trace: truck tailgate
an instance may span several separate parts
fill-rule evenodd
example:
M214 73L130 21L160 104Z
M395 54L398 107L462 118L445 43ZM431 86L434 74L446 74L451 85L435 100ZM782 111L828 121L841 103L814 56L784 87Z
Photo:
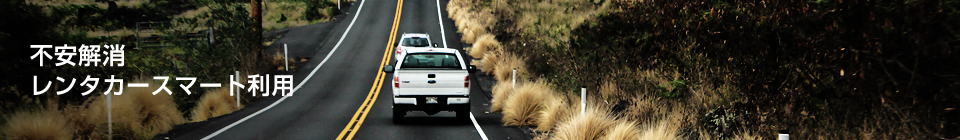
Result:
M469 88L464 86L468 75L467 71L463 70L398 70L395 75L399 82L399 86L394 93L401 96L406 95L461 95L465 96L469 94Z

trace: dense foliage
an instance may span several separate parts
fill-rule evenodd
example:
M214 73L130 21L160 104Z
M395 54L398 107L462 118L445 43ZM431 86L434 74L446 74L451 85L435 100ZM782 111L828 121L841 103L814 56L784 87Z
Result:
M648 70L678 72L679 80L730 88L738 92L721 95L730 100L723 106L751 113L744 117L744 129L761 132L762 136L773 136L774 130L787 129L802 137L818 137L858 139L869 135L884 139L914 139L953 138L959 134L957 103L960 98L960 54L960 2L939 0L931 1L860 1L856 0L840 1L657 1L613 1L620 11L606 13L572 31L568 44L556 47L538 46L532 50L515 46L511 50L528 56L532 72L545 77L558 78L554 81L560 88L581 85L597 86L604 81L613 80L628 83L626 89L639 89L642 85L638 79L617 74ZM671 90L657 96L668 98L683 97L681 93ZM736 133L725 131L716 133Z
M261 43L259 31L248 30L253 26L257 26L241 3L217 3L221 1L174 1L146 2L137 7L116 6L112 4L106 9L92 5L39 6L27 3L23 0L0 1L0 19L6 19L0 26L9 28L0 28L0 57L8 61L0 61L0 72L9 74L0 80L0 110L6 114L16 110L46 105L48 101L56 101L60 104L78 104L94 96L83 96L79 94L87 89L76 86L65 95L48 95L52 92L39 96L32 96L33 76L37 74L39 82L52 81L51 91L62 89L69 83L60 83L54 79L60 76L68 81L74 78L81 81L87 76L104 79L114 74L118 78L130 81L142 78L151 80L153 76L198 77L199 82L224 82L235 70L247 73L261 72L262 65L269 64L260 62L261 48L255 47ZM43 67L38 67L38 61L29 57L38 51L28 45L64 45L73 46L103 44L125 44L125 67L115 67L52 66L55 60L46 60ZM149 48L136 48L133 36L89 37L84 30L111 30L125 28L134 28L136 22L162 22L156 27L158 35L163 35L165 41L174 46ZM196 85L192 87L193 94L189 95L178 88L172 89L179 112L187 112L195 105L204 91ZM178 13L200 5L210 5L211 11L203 16L192 18L170 18ZM206 33L206 29L214 29L215 43L189 36ZM181 81L171 80L166 85L180 85ZM100 84L96 93L102 93L106 85ZM79 57L73 56L73 62L79 61ZM46 49L47 52L53 55L53 49Z

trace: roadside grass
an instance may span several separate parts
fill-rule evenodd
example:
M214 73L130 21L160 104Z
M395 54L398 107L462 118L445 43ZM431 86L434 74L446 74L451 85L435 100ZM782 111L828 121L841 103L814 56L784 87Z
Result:
M181 13L177 15L175 15L172 17L179 18L195 18L200 15L203 14L209 13L211 10L209 6L201 6L203 7L199 7L196 9L188 10Z
M757 140L762 138L757 136L756 136L749 132L744 132L743 134L739 135L738 136L733 138L733 140ZM860 138L867 139L872 139L872 137L866 136Z
M88 5L93 4L102 9L106 9L109 8L109 4L102 2L97 2L100 0L27 0L26 2L29 4L33 4L41 6L62 6L75 4L76 5ZM115 2L118 6L133 7L135 8L140 6L144 3L150 2L150 0L117 0L113 2Z
M142 22L168 18L164 14L168 14L177 10L171 9L163 9L171 7L181 7L181 5L169 4L171 2L165 1L137 0L111 0L107 1L97 0L25 0L25 4L43 7L44 14L58 18L63 21L55 21L59 26L61 34L67 34L84 32L87 37L123 37L135 34L135 29L127 29L132 28L133 22ZM110 9L111 2L115 4L116 8ZM131 15L142 16L144 17L130 17ZM122 11L110 13L110 10Z
M495 70L503 54L503 52L502 48L495 48L492 50L488 50L478 62L480 63L471 63L479 66L480 71L481 69L485 74L489 75L493 75L496 71Z
M678 131L680 122L673 121L667 120L663 120L665 121L653 122L649 123L642 129L638 139L649 139L670 140L680 139L683 137L679 137Z
M481 61L481 70L489 74L492 74L498 82L493 88L492 94L493 96L492 102L490 110L493 112L499 112L504 111L506 107L512 101L509 101L519 89L527 80L523 78L524 68L524 62L520 60L517 56L503 53L501 49L494 49L493 51L487 52L488 54ZM514 87L512 80L513 69L517 69L517 87ZM529 97L532 95L524 95L524 97ZM541 98L537 94L535 98ZM524 112L516 112L519 113L526 113Z
M173 99L172 95L169 95L163 91L155 95L151 93L158 89L150 88L128 88L123 89L123 95L115 95L112 101L112 113L114 120L116 137L131 139L149 139L156 134L163 133L170 130L176 125L186 122L181 113L177 110L177 106ZM130 82L141 83L151 83L154 85L160 85L154 81L134 80ZM165 87L172 90L177 88ZM102 100L105 100L105 96L101 96ZM102 102L94 101L94 104Z
M637 128L637 123L622 120L618 120L615 125L611 128L608 129L606 133L601 139L606 140L636 140L640 139L639 135L641 131ZM662 139L665 140L669 140L667 139Z
M574 111L578 109L579 103L576 103L580 100L575 100L569 97L571 96L558 95L557 93L552 93L554 94L544 96L556 96L554 97L547 97L556 100L546 100L542 101L544 108L538 112L536 130L542 132L549 132L553 131L556 127L558 122L562 122L565 119L569 119L569 115L570 117Z
M538 122L539 114L550 105L558 100L554 94L556 94L549 85L542 80L538 80L533 82L528 82L521 84L517 88L515 93L508 96L504 105L502 114L504 115L502 121L505 126L535 126Z
M603 138L607 134L607 130L617 125L617 121L613 117L609 116L609 112L608 112L592 107L587 109L586 113L581 114L577 113L572 114L573 118L560 122L557 127L555 132L552 133L553 137L550 139L559 140L594 140Z
M303 6L307 4L303 2L264 2L263 13L262 25L263 29L268 30L272 30L284 28L291 27L301 26L311 24L311 21L305 19L303 15L305 11L310 10Z
M320 7L316 9L309 9L307 2L301 1L281 1L279 2L263 2L262 11L262 28L266 30L273 30L308 25L331 20L331 18L337 14L335 5L331 6ZM193 10L189 10L173 17L186 18L194 18L202 14L207 14L211 11L207 5ZM313 12L314 11L320 16L315 19L311 19L307 17L307 13ZM243 7L250 10L250 3L245 3ZM336 1L328 1L331 3L336 3Z
M200 101L197 106L192 112L193 113L191 121L196 122L204 121L211 118L231 113L243 107L244 106L236 107L236 101L233 96L231 96L229 92L231 90L227 87L222 87L207 92L201 97Z
M475 43L480 36L488 33L488 29L492 24L497 22L496 16L491 13L494 11L487 9L480 9L480 11L472 12L475 8L473 6L474 2L470 1L452 1L448 3L447 10L449 14L448 17L454 20L456 26L458 30L461 35L461 40L465 43L471 44Z
M486 53L487 53L492 50L496 49L500 47L500 42L496 41L494 37L496 37L494 35L490 34L484 34L479 37L478 37L476 42L472 44L472 46L469 50L469 54L475 58L484 58Z
M511 95L514 94L515 88L512 83L503 82L499 82L493 87L492 91L492 95L490 111L493 112L501 112L503 109L509 96L513 96Z
M139 88L123 87L123 95L114 95L110 110L113 114L113 137L117 139L151 139L154 135L168 131L176 125L187 122L200 99L201 95L228 94L222 93L200 94L206 91L196 91L200 87L194 86L192 95L187 95L178 87L170 87L181 83L171 79L167 84L174 96L163 92L153 95L159 84L154 80L131 80L132 77L151 75L160 76L164 75L198 77L203 80L225 81L225 75L232 74L234 70L252 73L260 73L259 68L270 67L268 57L233 57L235 56L254 56L248 44L261 42L259 40L240 37L247 34L248 14L239 14L244 9L224 6L219 13L226 17L242 17L217 21L222 26L218 26L221 34L216 45L199 45L195 42L185 41L172 47L131 49L130 43L126 48L126 67L102 68L62 67L54 69L25 69L13 72L31 72L39 70L38 75L75 77L91 74L96 77L106 74L116 75L127 83L151 83L151 88ZM51 139L62 139L59 129L70 131L64 139L107 139L107 105L103 91L97 91L85 96L80 96L77 87L62 96L51 92L38 96L30 95L15 88L23 86L0 86L0 91L9 96L3 96L3 116L0 122L0 140L19 134L31 133L32 129L18 129L24 125L43 125L30 127L47 129L42 135L56 137ZM32 13L21 13L25 15L41 15L37 17L21 18L14 19L57 19L63 16L68 16L51 24L23 30L51 31L38 34L50 34L41 40L71 45L106 43L117 43L116 39L131 34L129 29L104 30L85 32L81 29L98 29L120 27L129 23L122 20L139 20L130 18L116 19L109 17L104 18L121 21L110 25L97 25L91 26L75 25L73 16L80 14L68 12L56 14L44 13L56 8L78 8L76 7L47 7L27 5L21 7L31 9ZM54 123L58 123L58 118L65 118L66 126L60 128L48 124L32 123L17 124L13 122L32 122L14 120L22 117L13 117L16 113L39 109L59 113L61 117L36 113L20 116L30 116ZM139 12L150 13L158 12L171 13L176 10L156 10L170 5L157 6L152 3L141 3L147 7L123 14L135 13L139 18ZM84 5L80 8L94 9L93 15L103 15L105 10ZM63 84L54 84L53 89L63 89ZM169 20L153 16L150 20ZM241 103L250 102L252 98L244 98ZM198 10L193 13L206 13L211 11ZM92 36L121 36L121 37L90 37ZM230 104L236 104L231 100L222 100ZM179 32L171 31L164 34L174 34ZM16 68L18 63L12 63L11 67ZM188 5L173 5L177 7L184 7ZM81 0L71 2L90 2ZM51 2L64 2L55 0ZM27 41L14 42L22 43Z
M607 81L599 87L599 96L597 96L600 101L597 102L601 102L605 104L615 104L619 103L624 100L631 98L631 95L628 95L621 91L621 90L617 84L613 82Z
M500 60L499 60L494 67L494 77L499 81L513 81L513 70L517 70L517 78L519 82L519 79L526 79L525 77L527 72L526 69L526 64L523 58L511 53L501 52L499 56Z
M659 114L665 114L669 112L662 105L657 102L653 98L645 96L636 97L631 99L630 103L625 110L624 114L626 118L631 118L639 122L649 122L658 119Z
M469 54L480 59L472 62L480 64L479 68L499 81L493 88L491 111L504 113L502 120L505 126L526 126L535 127L537 131L544 132L539 138L558 139L631 139L635 138L674 139L681 137L678 130L681 125L690 125L697 121L696 118L686 118L681 116L689 115L690 111L672 112L670 110L684 110L684 107L668 107L671 102L659 101L659 92L683 88L670 83L671 79L680 79L679 75L667 72L644 71L640 72L623 71L608 75L612 77L637 76L644 89L633 88L626 90L617 85L623 81L608 81L600 85L597 89L590 92L599 92L588 97L589 114L585 116L575 112L579 106L579 97L574 94L560 94L569 91L556 89L546 82L555 80L549 79L528 80L527 59L505 50L492 34L486 34L486 28L494 25L480 23L476 16L489 11L475 10L473 1L452 1L448 6L449 17L454 19L464 38L464 42L472 44ZM601 10L582 10L569 15L552 15L551 11L569 10L548 2L539 3L522 3L520 8L539 12L527 14L535 16L521 18L524 20L537 19L536 21L519 21L517 26L524 34L545 35L550 38L564 38L574 28L591 17L574 15L579 14L588 15L597 13ZM513 69L518 69L518 86L515 90L511 84ZM689 122L671 121L666 116L679 116ZM550 29L551 25L562 29L551 31L541 31L536 29ZM695 96L700 100L707 100L702 91ZM543 23L550 16L561 16L564 18L556 19ZM474 30L484 30L482 35L477 37ZM542 38L532 42L543 42L550 39ZM619 107L622 112L609 112ZM566 4L577 3L572 1L561 1ZM552 40L556 43L564 42L567 40ZM518 10L509 8L497 10ZM582 5L586 7L599 7L597 6Z
M123 28L125 29L120 29L111 31L101 30L87 31L87 37L107 37L114 36L121 37L128 36L136 34L136 31L134 30Z
M505 13L495 16L502 20L507 20L511 22L496 30L509 34L519 34L523 41L528 43L532 42L551 47L563 47L563 44L569 43L572 31L580 27L583 23L596 17L597 14L609 11L609 1L565 0L555 0L551 1L495 1L492 7L483 7L483 10L492 9L498 13ZM488 24L486 26L494 26Z
M56 103L48 103L45 108L41 108L37 111L28 109L19 111L6 118L7 124L0 130L4 130L4 135L12 139L107 139L107 115L106 96L93 94L91 98L78 105L66 105L62 110L58 110ZM114 128L114 138L127 139L148 139L157 134L171 130L174 126L186 122L182 115L178 110L171 95L161 92L156 95L151 94L156 88L132 88L128 87L123 89L123 95L113 95L111 106ZM129 82L149 83L153 81L134 80Z
M272 66L277 66L277 71L284 70L285 65L284 61L287 61L286 65L289 65L289 69L291 70L295 70L297 66L296 67L297 61L293 58L287 58L285 57L280 49L275 49L277 50L273 51L277 53L270 55L272 56L267 56L270 58L269 62L270 62Z
M105 104L106 102L105 98L99 98L103 96L90 98L79 105L68 105L63 111L69 119L75 129L73 137L75 139L107 139L107 135L106 131L108 125L107 112Z
M37 110L24 110L14 113L6 118L7 123L2 130L6 139L13 139L18 140L22 139L35 140L67 140L74 139L73 134L74 129L67 118L59 111L55 109L44 108Z

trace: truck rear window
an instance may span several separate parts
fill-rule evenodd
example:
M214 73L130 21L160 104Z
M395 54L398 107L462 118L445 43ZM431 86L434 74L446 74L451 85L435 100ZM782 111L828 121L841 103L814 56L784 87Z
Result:
M413 54L407 54L404 58L402 63L399 69L406 69L411 68L415 69L424 68L429 68L434 69L432 68L449 69L462 69L456 55L452 54L434 53L415 53Z
M425 38L406 38L402 40L402 45L405 46L423 47L429 46L429 41Z

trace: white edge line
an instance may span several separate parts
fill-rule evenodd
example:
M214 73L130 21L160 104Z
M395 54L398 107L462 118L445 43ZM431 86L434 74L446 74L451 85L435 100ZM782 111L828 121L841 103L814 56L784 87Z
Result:
M474 116L471 111L470 116L470 118L476 129L480 135L482 140L488 140L488 139L485 134L482 130L480 126L478 124Z
M312 70L310 74L307 75L303 81L299 84L290 92L290 96L284 96L270 105L262 109L239 120L201 139L202 140L208 140L229 129L257 115L265 111L270 109L284 100L289 97L306 83L317 71L332 55L337 49L345 38L354 24L359 15L363 5L365 2L365 0L360 0L361 2L357 11L356 12L355 16L335 46L319 64Z
M442 41L444 46L444 48L448 48L445 36L445 32L442 24L443 24L442 20L443 18L442 14L440 9L441 9L440 3L439 0L437 0L437 5L438 17L438 22L440 26L441 30L440 32L441 32Z
M442 20L443 18L441 10L440 1L438 0L436 1L437 5L438 17L438 22L440 26L441 30L440 32L441 32L442 39L444 46L444 48L447 48L447 44L445 36L445 31L442 24L443 24ZM488 140L487 136L485 134L482 129L477 122L472 112L470 112L470 118L475 128L479 134L482 140Z

